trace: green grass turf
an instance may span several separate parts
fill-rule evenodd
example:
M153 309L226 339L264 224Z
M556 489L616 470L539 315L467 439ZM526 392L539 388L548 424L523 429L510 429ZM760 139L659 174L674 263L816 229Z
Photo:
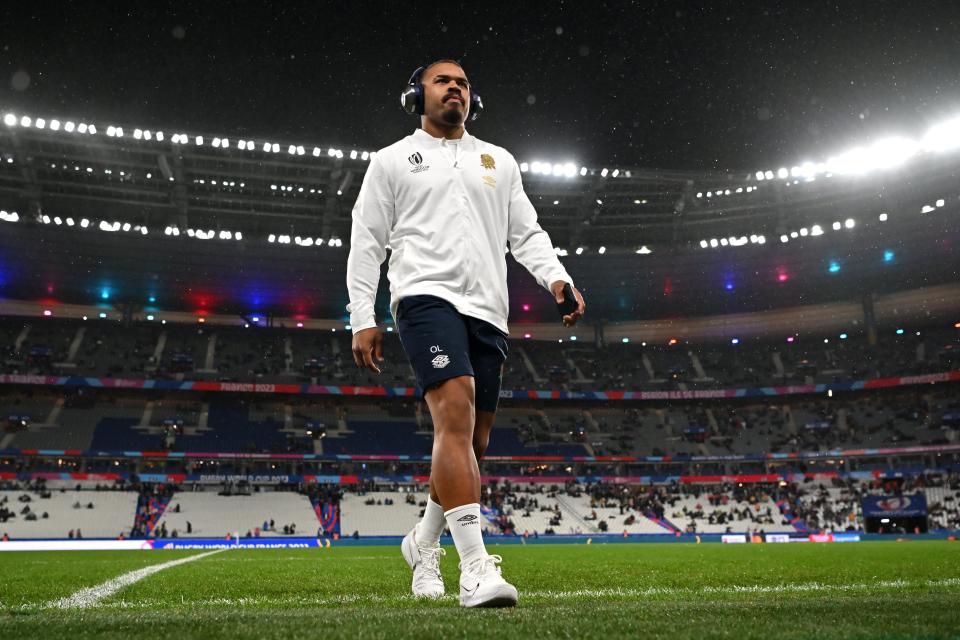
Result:
M719 638L960 638L960 544L912 541L819 545L703 545L683 544L490 546L490 551L504 556L504 575L520 588L520 607L507 610L461 610L456 602L456 553L450 549L442 564L450 596L439 602L417 601L408 596L410 573L397 548L367 547L300 550L231 550L159 572L82 611L45 608L46 603L130 570L184 556L180 551L0 553L0 638L204 638L489 638Z

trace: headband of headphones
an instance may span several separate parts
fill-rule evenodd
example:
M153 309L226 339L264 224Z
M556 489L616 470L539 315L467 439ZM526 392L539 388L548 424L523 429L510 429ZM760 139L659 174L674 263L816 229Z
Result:
M427 67L420 66L412 74L400 97L401 106L405 112L411 115L422 115L424 111L424 95L421 81L422 75ZM470 93L469 121L476 120L483 110L483 104L481 99L471 86Z

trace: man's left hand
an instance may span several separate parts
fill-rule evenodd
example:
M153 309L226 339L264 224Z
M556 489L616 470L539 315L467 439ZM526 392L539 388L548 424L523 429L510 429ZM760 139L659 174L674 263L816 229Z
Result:
M563 316L563 325L569 327L574 326L579 319L584 315L585 309L585 302L580 292L576 287L572 287L573 292L578 304L578 308L570 314ZM563 292L563 288L567 283L563 281L555 281L550 286L551 290L554 295L555 299L558 304L563 303L564 299Z

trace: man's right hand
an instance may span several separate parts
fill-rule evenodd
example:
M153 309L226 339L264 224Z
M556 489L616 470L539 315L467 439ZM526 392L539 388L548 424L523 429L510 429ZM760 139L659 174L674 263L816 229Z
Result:
M382 342L383 338L382 333L378 327L372 327L358 331L353 336L352 347L352 351L355 363L358 368L367 368L379 374L381 371L374 361L375 359L382 362L384 359L382 353Z

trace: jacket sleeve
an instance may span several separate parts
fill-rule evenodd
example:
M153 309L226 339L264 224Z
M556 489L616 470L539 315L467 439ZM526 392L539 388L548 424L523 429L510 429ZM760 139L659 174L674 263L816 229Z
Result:
M361 330L376 326L374 306L380 275L380 267L386 256L386 247L394 219L394 197L383 159L378 153L371 160L363 179L357 200L352 211L352 224L349 255L347 262L347 287L350 301L346 308L350 315L350 324L354 334Z
M520 171L515 159L511 158L511 176L510 197L508 213L508 238L511 252L516 260L529 271L540 285L549 291L551 283L560 280L573 285L573 281L559 260L548 234L538 224L536 211L523 189Z

